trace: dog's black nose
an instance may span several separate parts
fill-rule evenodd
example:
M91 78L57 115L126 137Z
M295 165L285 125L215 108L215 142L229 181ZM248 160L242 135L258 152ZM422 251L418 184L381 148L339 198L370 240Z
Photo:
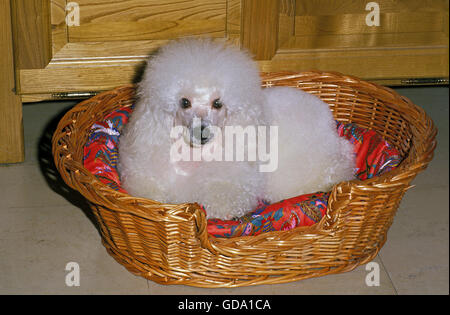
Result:
M194 126L191 130L191 142L195 144L200 144L202 145L207 143L211 138L212 134L211 135L210 125L202 122L199 126Z
M201 128L201 136L202 144L207 143L210 137L210 130L208 125L202 125Z

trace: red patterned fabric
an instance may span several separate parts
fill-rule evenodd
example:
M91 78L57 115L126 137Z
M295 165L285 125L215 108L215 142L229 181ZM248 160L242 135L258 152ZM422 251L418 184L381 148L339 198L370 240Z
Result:
M355 176L361 180L369 179L375 176L378 176L397 167L401 161L401 157L399 151L393 147L377 133L373 130L369 130L358 126L355 124L344 124L338 123L337 128L339 136L347 138L354 146L354 150L356 157L356 169Z
M270 231L280 231L289 230L299 226L310 226L320 221L327 211L329 192L317 192L291 198L272 204L261 202L256 209L241 217L231 220L208 219L208 224L207 228L210 235L217 237L230 237L256 235ZM103 121L97 122L91 127L91 133L84 148L84 167L90 171L101 181L113 189L126 193L121 186L119 175L117 171L118 153L118 142L122 128L128 121L133 108L125 107L109 114ZM373 130L364 129L354 124L342 124L337 121L337 131L339 135L346 138L353 144L356 157L355 177L362 180L377 176L395 168L402 161L399 152Z
M256 235L270 231L281 231L290 230L299 226L310 226L320 221L326 212L329 193L319 193L302 195L271 204L266 204L262 203L257 209L235 220L230 220L208 219L207 232L216 237L230 237Z
M94 123L91 128L91 132L87 142L84 148L84 154L83 163L86 169L96 176L102 182L116 190L126 193L126 191L121 187L119 175L117 170L118 156L118 140L123 126L127 123L132 110L130 107L124 107L107 115L104 121Z

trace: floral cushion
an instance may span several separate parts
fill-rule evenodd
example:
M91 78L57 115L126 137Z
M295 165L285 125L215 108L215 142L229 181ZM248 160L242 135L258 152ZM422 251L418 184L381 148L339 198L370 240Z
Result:
M231 220L208 219L208 224L207 228L210 235L217 237L232 237L250 235L257 235L264 232L282 230L289 230L299 226L310 226L320 221L327 211L329 192L316 192L309 194L298 196L270 204L262 202L256 209L241 217ZM127 122L132 111L132 107L124 107L107 115L104 120L93 124L89 138L84 148L84 166L102 182L115 190L126 193L121 186L120 179L117 169L118 159L118 141L123 127ZM391 170L398 166L401 161L400 153L379 135L375 131L359 127L355 124L344 124L337 122L337 130L339 135L348 139L354 146L354 152L356 156L355 177L361 180L369 179Z

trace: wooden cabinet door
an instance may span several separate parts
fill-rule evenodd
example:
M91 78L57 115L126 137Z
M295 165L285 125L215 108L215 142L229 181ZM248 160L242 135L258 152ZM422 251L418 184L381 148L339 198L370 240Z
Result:
M49 30L49 32L42 31L38 34L19 29L17 38L18 46L26 47L29 52L38 47L44 56L51 56L37 66L18 64L19 91L24 101L29 101L62 97L70 95L75 97L113 88L120 85L136 81L146 58L149 54L169 40L186 36L203 36L239 43L240 7L240 0L173 0L169 1L151 0L80 0L73 2L62 0L45 1L41 0L21 0L16 7L17 25L24 24L28 21L38 21L40 30ZM32 37L42 38L38 44L36 40L28 41Z
M324 71L336 71L384 84L395 85L430 82L448 83L449 0L377 0L372 2L363 0L282 0L271 3L264 8L254 2L252 7L242 13L243 19L244 40L261 61L261 68L265 71L303 71L313 69ZM259 21L265 21L262 32L258 32ZM265 38L271 43L260 47ZM262 15L259 19L255 19L254 14ZM253 31L245 32L249 26ZM379 23L375 24L375 15Z
M410 83L421 79L448 78L448 0L375 0L379 10L379 26L369 26L366 21L371 11L365 8L370 1L362 0L162 0L80 0L71 2L67 0L14 0L13 5L13 19L17 80L17 91L24 101L29 101L62 97L70 93L75 97L113 88L137 80L146 56L168 40L185 36L205 36L232 42L250 51L258 61L262 71L304 71L314 69L325 71L336 71L384 84L396 85ZM66 17L73 17L75 6L79 16L79 24Z

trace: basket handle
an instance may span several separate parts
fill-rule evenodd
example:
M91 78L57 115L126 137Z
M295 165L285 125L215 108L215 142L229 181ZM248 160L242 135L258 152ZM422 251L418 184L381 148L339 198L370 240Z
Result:
M350 202L350 198L344 198L350 191L351 187L350 182L344 182L334 185L330 194L328 202L328 209L325 215L325 218L318 223L319 229L324 230L332 230L337 229L336 225L339 220L339 217L343 209L344 209L348 206Z
M207 224L206 215L204 211L198 203L191 203L187 205L186 212L190 214L195 223L197 229L196 236L200 243L201 247L207 249L214 254L218 253L211 244L208 233L207 228Z
M331 192L328 203L328 210L324 219L319 224L318 228L325 231L332 232L339 232L346 224L346 219L353 211L360 201L358 201L358 195L365 199L370 195L374 193L379 196L387 196L392 194L392 192L396 192L397 198L400 202L402 194L415 186L410 184L418 172L407 170L398 169L398 171L392 171L390 175L386 176L386 180L380 183L370 182L369 183L353 181L342 182L334 186Z

